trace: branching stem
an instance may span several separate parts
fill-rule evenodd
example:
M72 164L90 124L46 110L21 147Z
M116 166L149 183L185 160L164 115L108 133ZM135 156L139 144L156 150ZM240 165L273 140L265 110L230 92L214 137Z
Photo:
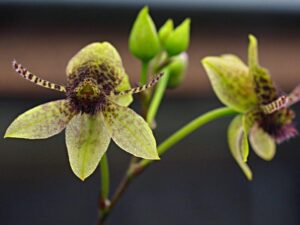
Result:
M158 146L158 152L160 156L166 152L171 147L193 132L198 129L202 126L210 122L223 117L233 115L237 113L237 112L227 107L222 108L214 109L198 117L182 127L164 141ZM128 187L129 184L150 165L156 161L148 160L143 159L139 162L131 163L126 173L111 200L111 204L109 206L102 215L100 219L99 225L103 225L106 219L124 192Z

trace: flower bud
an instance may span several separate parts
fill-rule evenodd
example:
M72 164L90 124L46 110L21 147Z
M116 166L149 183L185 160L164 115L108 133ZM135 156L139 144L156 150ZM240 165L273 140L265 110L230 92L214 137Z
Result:
M253 78L249 72L248 67L237 57L233 55L224 55L220 57L207 57L202 60L202 63L207 73L211 83L214 91L222 103L232 108L237 111L241 112L245 112L255 106L257 102L254 85Z
M167 86L169 88L175 88L179 86L183 81L185 77L186 70L188 65L188 57L187 53L184 52L179 55L172 58L172 62L168 65L166 69L169 71L169 78Z
M169 56L172 56L177 55L182 52L187 50L188 46L189 46L190 32L190 19L188 18L189 19L185 19L174 31L169 34L164 44L164 46Z
M129 41L129 48L132 54L139 59L145 62L149 61L156 56L156 55L160 50L160 44L157 32L154 24L148 12L148 7L144 7L139 13L134 23L130 34Z
M173 21L174 20L168 19L165 24L161 27L158 34L159 36L160 41L163 46L165 46L165 43L170 34L172 33L174 28Z

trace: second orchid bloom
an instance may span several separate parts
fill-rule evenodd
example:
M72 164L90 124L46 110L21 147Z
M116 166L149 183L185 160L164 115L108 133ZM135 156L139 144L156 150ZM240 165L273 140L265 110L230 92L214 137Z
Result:
M270 160L274 157L276 149L276 145L298 134L293 122L295 115L294 111L287 108L300 100L300 86L297 86L288 96L276 88L267 70L260 66L258 62L257 41L253 35L249 35L248 60L248 66L243 63L237 56L231 55L223 55L219 57L206 57L201 61L207 73L214 90L221 102L240 113L233 120L229 126L228 131L228 140L230 151L248 179L252 180L252 172L246 163L249 152L249 148L248 139L252 148L257 155L265 160Z

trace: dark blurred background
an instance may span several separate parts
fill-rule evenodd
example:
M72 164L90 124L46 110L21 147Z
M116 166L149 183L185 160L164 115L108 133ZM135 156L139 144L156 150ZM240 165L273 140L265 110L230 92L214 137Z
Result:
M208 80L200 63L200 59L208 55L218 55L231 52L246 60L247 36L251 32L259 38L261 64L270 69L276 83L285 91L290 91L300 80L299 74L300 68L300 1L292 0L245 1L241 0L191 0L179 1L87 0L38 1L30 0L0 0L0 129L2 136L9 124L17 115L34 106L63 96L36 86L19 78L11 68L11 61L15 58L33 72L49 80L60 83L65 83L65 67L70 57L86 44L96 41L110 41L119 50L132 83L137 83L140 69L140 63L130 55L127 44L129 31L139 9L146 4L150 6L151 14L158 27L167 19L172 17L177 25L186 17L191 17L192 21L191 45L189 51L190 65L186 79L180 88L168 92L157 117L158 127L155 132L159 142L190 120L206 111L222 105L213 94ZM227 147L226 130L231 118L225 118L206 125L175 146L131 185L128 191L107 222L108 225L201 225L300 225L300 192L299 137L279 146L275 159L271 162L262 161L252 153L249 159L249 163L254 173L254 181L248 182L232 158ZM99 191L99 170L84 182L79 181L72 173L69 166L64 141L64 133L49 139L32 141L26 140L0 139L0 225L95 225L97 218L97 198ZM130 156L111 144L109 151L113 190L122 176ZM295 105L295 110L300 113L300 107ZM138 105L134 103L133 108L138 109Z

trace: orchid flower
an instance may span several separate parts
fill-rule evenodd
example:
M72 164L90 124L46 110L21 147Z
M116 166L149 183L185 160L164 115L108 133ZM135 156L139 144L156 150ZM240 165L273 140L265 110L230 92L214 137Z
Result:
M207 57L203 59L202 63L207 73L213 88L220 101L240 113L232 121L228 129L228 139L230 150L234 158L248 179L252 180L252 173L249 167L246 163L249 152L249 148L248 139L252 148L257 155L265 160L270 160L274 157L276 149L276 144L279 144L298 134L293 122L295 115L294 111L288 107L299 101L300 97L300 86L298 86L287 96L275 86L268 71L259 65L258 61L257 44L256 38L252 35L249 36L248 60L248 67L237 56L231 55L223 55L219 57Z
M151 82L143 86L130 89L128 78L123 68L121 59L116 49L110 43L105 42L101 43L93 43L85 47L76 54L69 62L66 69L67 79L67 83L66 87L61 85L55 84L40 78L29 71L15 61L13 63L13 67L19 75L37 85L65 93L65 99L54 101L41 105L29 110L16 118L6 131L5 137L32 139L42 139L50 137L59 133L66 127L66 144L71 167L76 176L83 180L93 173L107 149L111 139L122 149L135 156L147 159L159 159L157 152L155 139L153 135L152 131L143 118L127 107L132 101L132 94L140 92L156 84L162 74L157 75Z

